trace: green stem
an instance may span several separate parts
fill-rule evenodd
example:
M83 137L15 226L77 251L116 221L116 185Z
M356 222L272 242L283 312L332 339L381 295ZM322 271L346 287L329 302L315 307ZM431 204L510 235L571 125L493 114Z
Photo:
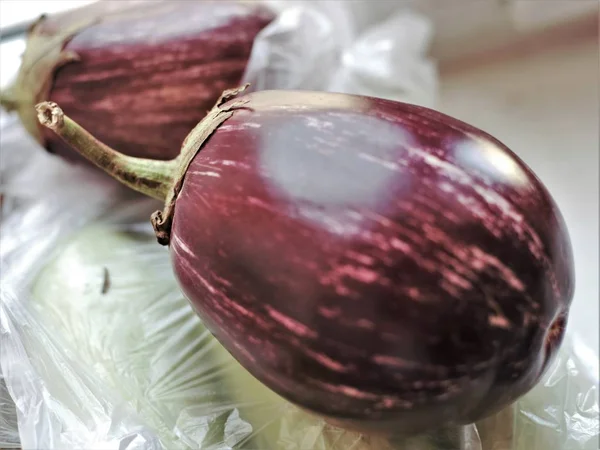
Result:
M132 157L122 154L99 141L79 125L63 113L60 107L55 102L44 102L36 105L39 122L56 133L60 138L100 168L122 183L135 190L156 199L165 201L175 181L178 160L162 161Z
M37 104L38 121L44 126L50 129L72 147L85 157L119 181L133 189L165 202L163 211L157 211L150 217L158 242L162 245L168 245L170 241L170 231L177 197L182 187L187 170L194 157L217 128L234 114L234 110L248 105L249 99L239 99L234 102L227 102L250 86L247 84L238 88L225 90L207 115L192 129L183 142L179 156L171 161L159 161L126 156L112 149L99 141L63 113L59 106L53 102L45 102Z

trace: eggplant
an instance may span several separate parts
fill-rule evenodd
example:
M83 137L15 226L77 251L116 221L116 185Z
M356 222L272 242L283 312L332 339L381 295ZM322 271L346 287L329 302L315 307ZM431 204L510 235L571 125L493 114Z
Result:
M177 156L181 142L187 134L205 115L224 90L240 85L256 35L274 19L274 12L259 3L226 0L176 1L137 0L124 2L103 1L51 17L42 16L29 30L26 49L16 81L1 97L4 109L17 111L28 132L49 151L73 161L84 161L58 138L40 128L35 116L34 104L45 100L59 102L66 112L105 142L132 156L168 160Z
M132 189L165 201L165 208L150 217L159 243L169 246L174 271L183 292L214 337L255 377L285 399L342 427L365 432L418 434L438 425L474 423L506 407L533 388L547 369L562 342L574 289L573 255L569 235L561 213L546 187L517 155L488 133L432 109L376 98L323 92L265 91L241 95L242 88L226 92L206 117L186 137L179 157L169 162L129 158L101 143L52 103L37 105L38 120L92 161Z

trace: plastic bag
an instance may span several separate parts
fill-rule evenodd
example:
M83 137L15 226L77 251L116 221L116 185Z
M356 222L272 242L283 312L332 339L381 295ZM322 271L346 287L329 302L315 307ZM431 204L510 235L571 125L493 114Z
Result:
M0 448L4 449L15 448L20 448L20 442L16 412L16 407L12 398L9 393L0 367Z
M352 42L353 34L350 12L343 1L324 2L294 1L266 1L266 3L279 12L278 17L260 32L255 40L243 81L251 83L250 90L283 89L325 90L332 73L336 70L341 53Z
M265 2L280 12L279 17L257 35L243 81L251 83L250 90L281 89L322 90L387 98L432 107L435 103L437 92L437 76L434 63L426 57L432 34L432 26L428 19L408 8L391 2L381 2L377 5L367 2L330 1L324 2L304 1L272 0Z

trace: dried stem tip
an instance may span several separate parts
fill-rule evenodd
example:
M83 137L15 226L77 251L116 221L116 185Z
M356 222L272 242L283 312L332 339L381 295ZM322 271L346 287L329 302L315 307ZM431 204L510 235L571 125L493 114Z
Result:
M58 131L64 124L64 114L62 110L56 103L52 102L44 102L39 104L35 107L37 111L38 115L38 119L41 124L54 131Z

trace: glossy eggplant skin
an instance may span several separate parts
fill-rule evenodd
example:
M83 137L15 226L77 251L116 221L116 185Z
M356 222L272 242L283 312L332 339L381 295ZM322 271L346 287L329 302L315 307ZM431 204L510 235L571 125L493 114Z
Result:
M98 15L99 21L80 30L64 46L64 51L76 53L78 60L60 67L54 74L48 98L40 99L58 102L65 112L102 141L128 155L156 159L170 159L177 156L181 143L191 128L203 118L224 90L237 86L242 78L256 35L275 18L272 12L261 4L225 0L191 1L187 0L154 1L100 2L72 13L48 19L35 30L36 34L46 36L48 41L60 31ZM45 129L46 146L50 151L71 158L81 159L54 134Z
M192 161L176 202L170 247L174 268L185 295L219 341L260 381L293 403L330 419L335 424L364 431L420 432L447 423L469 423L485 417L522 396L538 382L561 342L574 289L574 270L570 240L560 212L545 187L513 152L484 132L433 110L390 101L331 93L265 91L246 95L247 104L217 129Z

